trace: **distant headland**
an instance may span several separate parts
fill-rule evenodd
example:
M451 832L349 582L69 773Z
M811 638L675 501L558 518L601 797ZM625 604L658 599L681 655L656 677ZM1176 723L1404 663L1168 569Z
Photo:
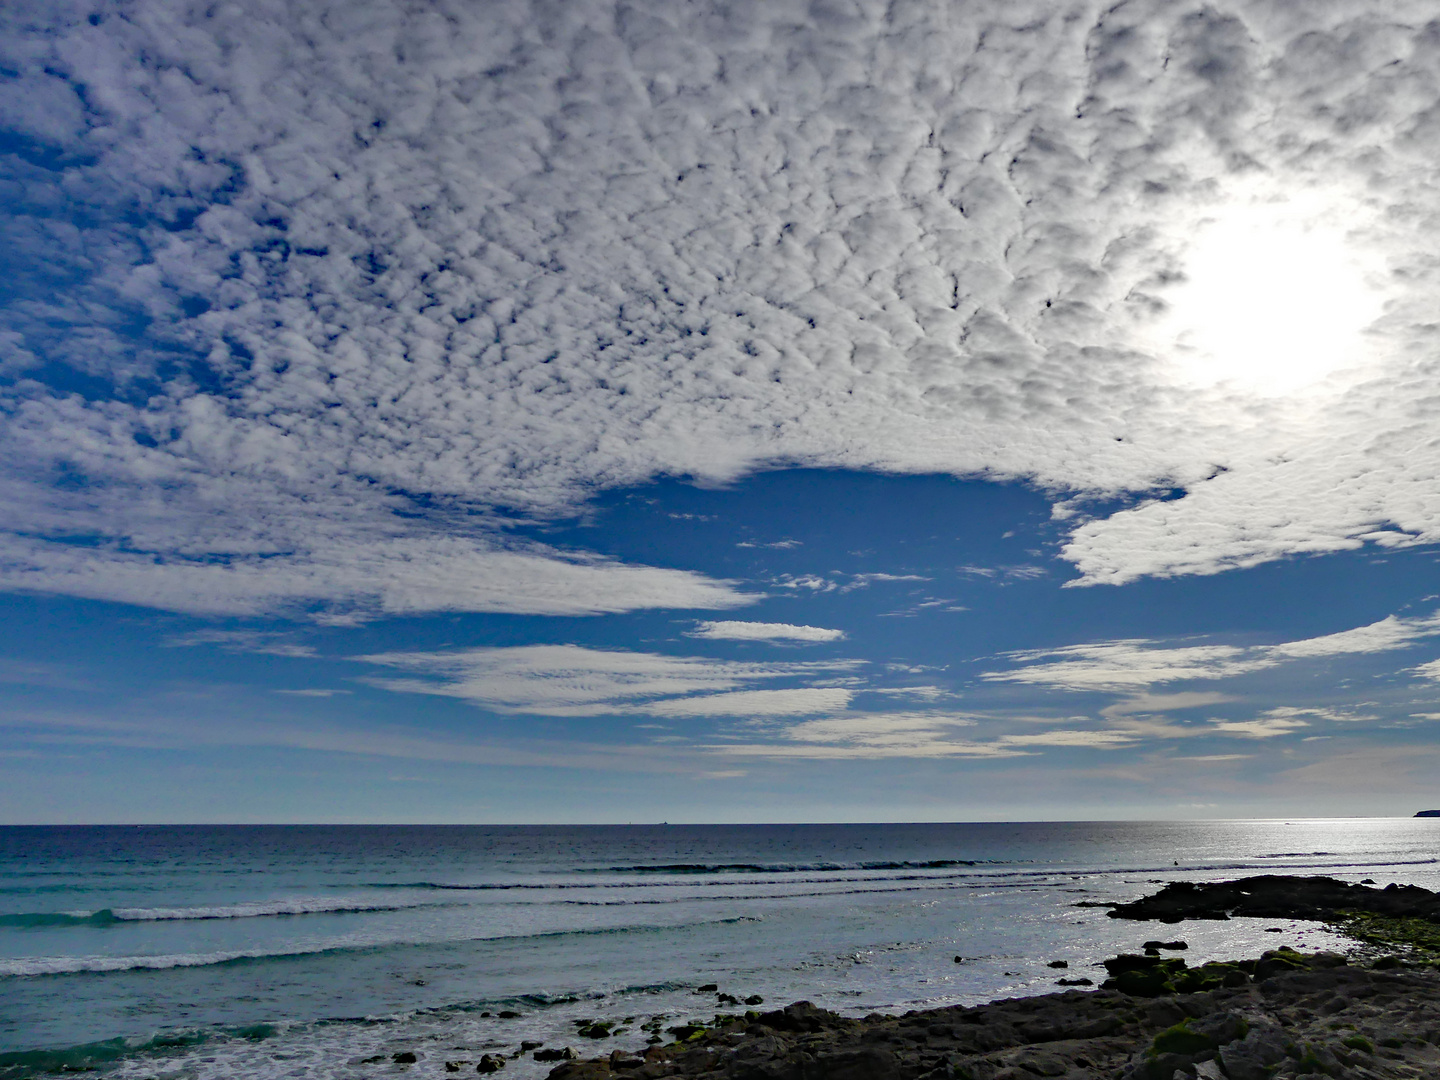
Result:
M1417 812L1413 817L1420 818L1426 818L1435 817L1440 818L1440 810L1423 810Z

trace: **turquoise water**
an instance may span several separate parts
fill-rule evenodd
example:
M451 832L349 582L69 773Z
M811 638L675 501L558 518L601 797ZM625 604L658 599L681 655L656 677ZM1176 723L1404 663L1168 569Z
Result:
M521 1039L597 1049L574 1034L578 1018L633 1019L602 1048L643 1046L651 1016L673 1023L712 1016L721 1005L701 984L775 1005L802 998L851 1014L980 1001L1053 989L1057 975L1095 976L1097 961L1155 935L1155 926L1125 923L1079 903L1130 899L1174 878L1214 879L1254 872L1309 873L1440 887L1438 820L1362 819L1282 822L553 827L0 827L0 1077L28 1076L46 1068L98 1066L118 1077L359 1077L386 1070L444 1076L443 1062L516 1047ZM1276 946L1340 944L1314 924L1235 920L1184 926L1193 962ZM527 1077L549 1069L523 1058L512 1062L505 1075ZM415 1065L391 1065L390 1054L415 1052Z

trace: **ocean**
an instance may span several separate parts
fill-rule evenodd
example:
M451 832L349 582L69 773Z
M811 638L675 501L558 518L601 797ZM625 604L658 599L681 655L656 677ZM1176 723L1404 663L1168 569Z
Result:
M1186 939L1192 964L1288 944L1306 948L1347 946L1317 923L1246 919L1168 927L1110 919L1100 904L1135 898L1175 879L1213 880L1253 873L1320 874L1440 888L1440 819L1349 819L1281 821L710 826L140 826L0 828L0 1080L89 1067L118 1079L447 1076L446 1064L517 1052L523 1040L589 1054L642 1047L668 1027L804 999L851 1016L1050 992L1061 977L1103 979L1098 961L1154 937ZM503 1076L528 1080L554 1067L526 1055L509 1057ZM613 1022L604 1039L580 1033L594 1020Z

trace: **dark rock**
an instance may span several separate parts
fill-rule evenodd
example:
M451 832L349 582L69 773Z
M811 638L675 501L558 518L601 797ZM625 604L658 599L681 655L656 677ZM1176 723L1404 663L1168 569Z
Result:
M807 1063L802 1074L805 1080L899 1080L900 1074L899 1062L895 1054L887 1050L876 1048L863 1049L818 1055L813 1062Z
M1057 960L1048 962L1047 967L1054 969L1067 969L1069 965L1067 961L1063 960Z
M718 990L718 985L713 983L708 983L700 986L696 988L696 993L714 992Z
M1142 948L1147 951L1154 950L1162 950L1181 951L1188 950L1188 943L1182 940L1178 940L1167 942L1155 940L1144 942Z
M484 1054L480 1059L476 1067L476 1072L482 1074L488 1074L498 1071L504 1067L506 1063L504 1057L498 1055Z
M545 1062L573 1060L579 1056L570 1047L562 1048L557 1048L538 1050L533 1054L534 1061Z
M547 1080L608 1080L612 1073L607 1062L599 1061L572 1061L558 1066L547 1075Z
M1273 917L1324 920L1339 917L1343 912L1360 911L1395 917L1422 918L1440 922L1440 895L1416 886L1390 886L1382 891L1325 877L1298 877L1266 875L1206 884L1185 881L1168 883L1155 895L1115 907L1108 913L1110 917L1175 923L1185 919L1224 920L1232 916Z
M504 1010L497 1013L498 1018L505 1019L511 1019L518 1018L522 1015L520 1012L511 1010Z
M806 1000L786 1006L781 1010L761 1014L758 1022L777 1031L804 1032L817 1032L840 1023L841 1019L837 1014L819 1008Z
M402 1064L409 1064L417 1062L417 1056L414 1052L398 1052L392 1054L392 1062Z
M1093 985L1093 980L1085 977L1079 977L1077 978L1062 978L1057 980L1057 985L1064 986L1089 986Z
M764 998L760 995L756 994L745 998L743 1003L748 1006L756 1006L764 1003Z
M444 1069L447 1073L458 1072L464 1067L473 1064L468 1060L448 1060L444 1062Z
M520 1045L520 1052L523 1053L543 1047L544 1043L542 1041L528 1040L523 1040Z

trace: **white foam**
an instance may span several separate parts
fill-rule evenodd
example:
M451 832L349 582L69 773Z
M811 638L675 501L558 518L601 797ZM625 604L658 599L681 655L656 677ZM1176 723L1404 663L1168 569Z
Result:
M88 973L101 973L134 970L165 970L188 967L202 967L243 959L254 959L309 955L326 951L333 946L318 946L313 948L272 952L260 950L244 950L173 954L166 955L29 957L0 959L0 977L17 977Z
M416 907L439 905L422 903L373 902L330 898L297 898L286 900L252 901L229 905L164 908L122 908L110 909L114 919L125 921L209 920L333 913L353 913L395 911Z

